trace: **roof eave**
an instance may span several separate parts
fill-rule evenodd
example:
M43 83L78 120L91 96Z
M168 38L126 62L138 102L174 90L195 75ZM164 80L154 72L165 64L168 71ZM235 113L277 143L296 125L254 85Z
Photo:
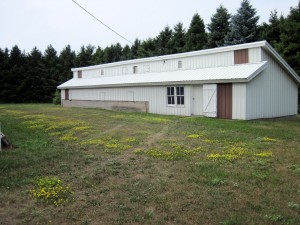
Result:
M120 87L138 87L153 86L157 86L176 85L194 85L199 84L218 83L243 83L248 82L248 79L240 78L238 79L217 79L205 80L199 81L201 80L187 81L176 81L158 82L138 83L119 84L99 85L79 86L59 86L56 88L61 89L84 89L101 88Z

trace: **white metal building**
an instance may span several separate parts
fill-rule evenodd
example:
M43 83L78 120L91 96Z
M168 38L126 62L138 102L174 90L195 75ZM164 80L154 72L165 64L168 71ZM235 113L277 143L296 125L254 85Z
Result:
M257 42L177 54L131 60L73 69L73 78L57 87L61 90L62 106L95 107L108 109L141 111L160 114L192 116L190 115L202 115L212 117L247 120L261 118L267 118L296 115L298 106L298 87L300 83L300 79L298 75L266 41Z

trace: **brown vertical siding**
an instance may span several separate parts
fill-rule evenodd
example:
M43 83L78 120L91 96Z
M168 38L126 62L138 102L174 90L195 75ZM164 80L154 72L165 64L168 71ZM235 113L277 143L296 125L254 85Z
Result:
M218 84L217 89L217 117L220 118L228 119L232 119L232 84L230 83L226 83L228 84Z
M69 100L69 89L65 89L65 100Z
M82 78L82 71L78 71L78 78Z
M240 50L235 50L234 53L234 64L238 64L249 63L249 60L248 49L244 49Z

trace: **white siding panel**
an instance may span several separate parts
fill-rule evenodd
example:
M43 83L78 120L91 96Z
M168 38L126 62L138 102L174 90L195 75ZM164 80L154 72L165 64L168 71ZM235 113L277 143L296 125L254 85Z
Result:
M263 61L262 59L262 55L261 50L263 50L259 47L255 48L250 48L249 51L249 63L257 63Z
M182 61L182 68L179 70L192 69L207 68L212 67L227 66L234 65L234 60L233 51L224 52L211 54L207 55L203 55L187 57L172 59L149 62L137 63L126 65L115 66L100 68L86 70L82 70L82 78L96 78L108 76L117 76L129 74L133 74L133 66L138 66L138 73L134 75L137 75L143 73L156 73L161 72L174 71L178 70L178 60ZM145 66L149 67L149 71L145 72L144 69ZM73 72L74 78L77 78L77 72ZM105 75L101 75L101 71L103 69ZM124 66L127 69L125 74Z
M61 92L61 99L64 100L65 100L65 89L62 89Z
M268 67L260 74L249 83L247 84L246 93L247 104L246 107L246 119L267 118L277 117L284 116L293 115L297 114L297 97L298 89L297 85L285 71L274 60L269 54L262 50L262 60L268 61Z
M149 102L149 112L151 113L171 115L179 115L190 116L191 114L190 107L191 109L191 86L185 86L185 106L167 106L167 95L165 86L156 86L154 87L126 87L110 88L88 89L74 89L70 90L70 95L72 92L72 99L77 100L102 100L100 96L105 96L105 101L145 101Z
M245 120L246 118L246 83L233 83L232 88L232 119L238 119Z

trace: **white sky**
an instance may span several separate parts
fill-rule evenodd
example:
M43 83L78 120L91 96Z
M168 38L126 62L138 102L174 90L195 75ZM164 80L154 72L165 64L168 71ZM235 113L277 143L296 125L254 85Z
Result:
M50 43L59 52L69 43L72 49L78 51L82 45L91 45L103 47L120 42L123 46L127 43L87 14L70 0L0 0L0 48L8 47L10 49L13 45L17 44L20 49L28 53L32 50L34 46L43 52ZM235 14L237 9L240 7L241 0L149 0L75 0L80 4L109 26L133 42L135 38L144 39L157 36L160 31L167 25L173 28L176 23L182 22L185 28L188 28L192 17L197 11L206 24L210 23L210 17L216 12L216 8L221 4L228 9L231 14ZM271 11L277 9L279 14L287 15L291 6L294 7L298 5L298 0L250 0L250 3L257 9L257 13L260 17L259 25L263 22L267 22Z

